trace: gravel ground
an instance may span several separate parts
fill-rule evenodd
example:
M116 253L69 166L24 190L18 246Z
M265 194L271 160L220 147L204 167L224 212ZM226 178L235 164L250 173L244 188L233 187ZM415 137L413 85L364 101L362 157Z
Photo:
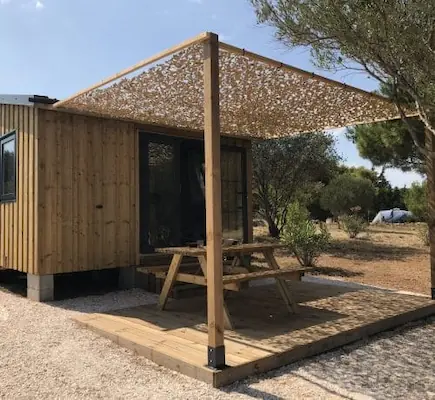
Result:
M251 398L272 399L406 399L435 399L435 364L433 356L435 348L435 318L406 328L399 331L382 334L367 342L362 342L278 370L261 376L236 383L222 390L213 389L205 384L160 367L101 337L76 325L70 318L81 313L97 312L155 302L156 296L137 290L117 292L44 304L36 303L9 293L0 291L0 398L11 399L183 399L247 399Z

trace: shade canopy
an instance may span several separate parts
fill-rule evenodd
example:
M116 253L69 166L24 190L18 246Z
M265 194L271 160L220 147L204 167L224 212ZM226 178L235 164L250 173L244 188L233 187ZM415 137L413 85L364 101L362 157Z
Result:
M286 136L299 133L316 131L400 118L393 103L386 98L290 66L221 42L219 47L220 95L220 121L222 134L266 139ZM55 106L110 117L191 130L204 130L203 42L208 34L203 34L138 64L100 83L56 104Z

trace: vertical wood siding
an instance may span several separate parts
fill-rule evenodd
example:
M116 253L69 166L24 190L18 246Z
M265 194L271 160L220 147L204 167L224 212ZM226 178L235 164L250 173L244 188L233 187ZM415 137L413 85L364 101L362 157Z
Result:
M4 135L14 130L17 132L16 155L16 200L0 203L0 267L31 273L36 273L37 262L36 243L36 190L37 173L35 161L37 157L36 151L37 147L37 128L38 110L32 107L17 105L2 105L0 107L0 134Z
M137 130L131 123L45 110L40 110L39 125L39 178L38 191L39 195L38 210L39 259L38 264L40 274L50 274L119 267L139 264L138 242L137 185L138 164L137 153Z
M139 204L137 127L131 123L45 110L32 107L15 105L0 105L0 134L4 135L14 130L17 132L16 201L0 203L0 267L35 274L46 274L81 271L135 265L139 263L138 226ZM228 139L224 138L222 143L246 147L247 141Z

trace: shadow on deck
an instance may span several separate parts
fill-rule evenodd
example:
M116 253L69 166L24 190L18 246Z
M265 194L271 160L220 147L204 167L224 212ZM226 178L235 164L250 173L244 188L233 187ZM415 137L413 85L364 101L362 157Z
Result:
M288 313L274 285L258 286L236 293L232 293L225 299L235 325L234 330L225 330L226 361L229 367L221 371L214 371L206 367L207 345L206 302L204 297L170 301L167 310L159 312L154 304L120 310L115 312L89 314L76 318L79 323L161 365L217 386L221 386L253 374L267 371L295 361L321 353L368 336L435 313L435 303L427 298L406 295L385 291L362 288L353 288L304 282L290 281L289 286L300 307L300 313L295 315Z

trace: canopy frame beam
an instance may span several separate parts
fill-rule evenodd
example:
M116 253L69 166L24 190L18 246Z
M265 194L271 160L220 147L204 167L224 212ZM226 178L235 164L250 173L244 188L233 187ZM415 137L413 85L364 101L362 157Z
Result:
M198 35L179 44L169 48L155 55L145 59L136 64L117 73L105 79L100 82L80 91L69 97L54 104L52 108L57 108L70 101L101 87L111 83L125 76L151 64L191 46L205 41L208 37L208 33L206 32Z

